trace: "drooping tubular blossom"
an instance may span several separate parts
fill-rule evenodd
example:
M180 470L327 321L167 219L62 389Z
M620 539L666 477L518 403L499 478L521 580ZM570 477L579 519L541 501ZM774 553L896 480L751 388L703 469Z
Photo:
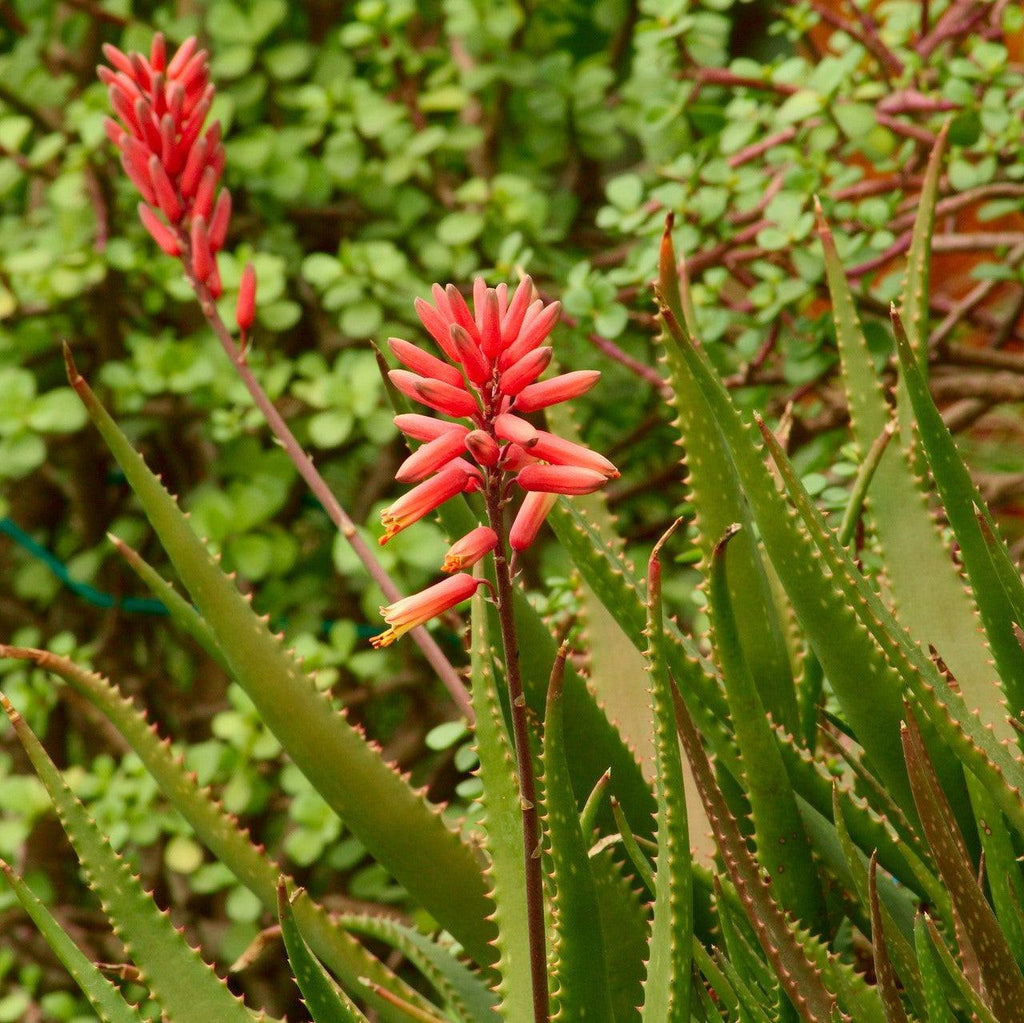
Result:
M107 118L103 126L108 137L120 152L123 168L142 196L138 214L144 227L166 254L181 258L194 281L217 299L223 291L216 256L225 243L231 212L231 195L220 183L225 160L219 121L204 127L216 92L210 80L207 54L190 36L168 60L164 36L155 34L148 57L140 53L126 54L108 43L102 48L109 65L97 67L98 78L106 85L115 118ZM241 283L238 307L239 329L244 333L252 324L255 296L255 275L248 267Z
M432 286L433 304L417 298L416 312L439 350L431 352L401 339L389 339L391 350L403 367L389 372L396 389L421 404L467 425L420 414L397 415L394 422L409 438L422 444L400 466L396 479L417 485L381 513L385 528L381 544L458 494L483 488L500 493L502 504L518 489L525 497L505 538L499 537L492 525L478 527L452 545L441 568L456 573L508 544L515 552L531 545L559 494L587 494L620 475L615 466L602 455L539 428L522 416L584 394L599 380L599 371L576 371L539 380L553 358L553 349L545 343L559 318L560 304L535 300L532 280L525 276L511 296L504 284L489 289L481 278L474 282L472 309L455 286ZM414 621L415 626L473 594L477 580L462 573L447 581L464 580L460 587L440 585L381 609L391 628L373 641L376 646L387 645L405 630L395 624L405 620L410 606L423 613L436 605L439 609Z

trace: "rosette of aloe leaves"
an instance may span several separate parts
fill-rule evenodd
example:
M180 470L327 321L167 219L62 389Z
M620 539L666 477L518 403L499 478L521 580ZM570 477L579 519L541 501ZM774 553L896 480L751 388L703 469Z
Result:
M941 135L928 168L899 306L891 315L899 382L890 403L864 339L837 250L822 216L819 231L860 469L837 527L818 512L770 424L738 412L699 342L685 274L666 225L655 294L693 516L655 545L644 572L629 562L599 490L618 470L574 439L572 420L556 407L596 384L596 373L547 374L559 306L535 299L531 281L475 285L470 305L456 286L419 305L425 337L391 342L399 428L417 445L397 476L414 487L385 510L386 537L437 511L454 542L442 568L455 574L416 595L403 596L358 535L247 365L257 281L244 274L232 330L219 316L217 259L231 214L219 128L204 124L212 97L205 54L189 40L171 57L158 36L149 55L110 52L111 137L141 195L140 218L167 256L180 259L202 309L274 433L388 597L380 646L410 631L474 728L483 814L456 831L384 760L253 610L68 359L69 377L166 549L181 590L113 539L173 618L248 695L283 748L334 811L434 922L429 932L377 917L332 915L295 885L187 770L181 757L113 683L50 652L2 647L1 654L33 661L97 707L135 752L203 845L279 919L285 952L313 1021L458 1021L832 1021L1018 1021L1024 1018L1024 889L1018 857L1024 847L1024 772L1016 745L1024 692L1024 585L927 389L928 254L945 139ZM260 1019L185 939L100 832L16 709L1 698L99 899L160 1016L175 1023ZM569 649L554 639L517 584L515 559L548 523L582 577L581 617L596 624ZM73 941L20 877L4 864L6 880L103 1021L150 1019ZM690 637L662 610L661 581L684 530L699 549L711 630ZM470 599L465 679L422 626ZM580 668L588 643L615 648L627 665L600 699ZM714 859L692 856L685 788L692 781L691 824L714 832ZM633 750L645 738L654 750L646 772ZM869 575L858 554L874 550Z

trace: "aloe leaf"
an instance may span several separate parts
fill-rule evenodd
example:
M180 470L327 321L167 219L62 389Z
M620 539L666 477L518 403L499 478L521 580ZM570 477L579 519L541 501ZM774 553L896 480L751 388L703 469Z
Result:
M764 1007L765 997L759 988L756 992L752 989L750 976L742 974L730 958L720 950L716 950L716 962L722 973L729 983L737 999L740 1018L748 1020L752 1023L771 1023L771 1019Z
M226 576L192 530L181 510L134 450L74 367L68 352L68 376L137 495L187 590L217 638L233 674L253 701L262 718L312 784L375 858L482 964L490 962L492 930L481 867L474 854L379 755L303 672Z
M102 1023L143 1023L143 1018L138 1009L127 1002L116 988L78 947L25 882L4 862L0 860L0 869L25 912L32 920L54 953L82 991Z
M113 534L108 534L108 538L117 551L167 609L172 621L195 640L204 652L227 674L231 675L231 669L222 651L216 636L195 608L166 580L134 550Z
M544 724L543 755L544 816L549 844L550 879L549 898L553 929L549 958L552 998L552 1014L567 1019L585 1019L612 1023L607 973L607 964L596 889L585 842L579 824L576 798L572 790L564 744L564 726L561 700L566 651L564 647L558 653L552 672Z
M338 919L338 926L347 933L355 934L384 943L413 965L435 990L448 1015L458 1023L496 1023L499 1017L496 1011L497 997L485 984L481 978L458 959L453 951L442 946L419 932L386 917L345 915ZM425 1002L419 1006L425 1010L437 1012L435 1007Z
M956 991L968 1008L977 1023L1011 1023L1020 1017L1018 1012L1012 1015L997 1015L986 1001L971 984L947 947L933 921L925 915L924 920L931 947L945 971L945 975L951 980Z
M36 771L47 790L61 822L77 854L89 884L98 894L105 912L142 975L142 981L174 1023L233 1023L251 1023L256 1017L229 990L223 980L193 951L165 913L161 912L127 864L112 848L68 787L32 731L2 693L0 701Z
M817 933L824 932L826 922L825 909L806 834L795 801L793 790L741 643L727 569L741 526L732 525L715 545L710 559L709 606L713 636L744 770L745 788L753 819L758 859L773 880L773 889L781 906Z
M1018 964L1024 965L1024 914L1021 910L1020 894L1024 889L1024 880L1012 841L1001 812L987 789L968 771L966 777L972 803L978 816L978 830L985 858L985 866L994 909L1002 930Z
M313 1023L365 1023L366 1018L344 992L337 988L305 943L293 916L286 884L283 879L278 886L278 912L284 943L296 982L313 1019Z
M692 938L693 934L693 881L690 866L690 848L682 766L676 733L672 683L667 662L661 586L660 550L673 531L674 525L656 545L650 557L648 569L647 604L651 690L655 752L655 783L658 806L657 821L658 850L655 874L655 897L642 1014L643 1023L661 1023L666 1020L688 1023L690 1011Z
M914 715L908 705L903 733L903 741L910 778L920 818L941 875L949 891L956 915L971 946L980 951L978 966L991 1008L997 1018L1011 1021L1024 1003L1024 979L991 908L982 893L955 820L941 789Z
M198 839L271 911L277 906L276 886L282 870L264 850L255 845L236 820L215 799L209 789L201 789L194 775L143 715L107 679L49 651L14 648L0 645L0 656L28 660L54 674L96 707L126 740L167 797L193 829ZM386 1002L379 1001L361 981L366 978L415 1002L420 996L360 945L337 927L320 905L300 891L292 909L304 937L319 958L353 991L373 1005L386 1023L401 1023Z
M887 1023L907 1023L907 1017L900 997L896 975L888 954L877 890L877 862L874 856L870 859L868 878L868 897L870 909L872 948L877 983L884 1006Z
M926 917L920 913L915 922L914 934L917 957L922 978L922 986L927 1012L927 1023L956 1023L956 1019L950 1007L943 980L946 975L926 925Z
M727 572L739 642L763 704L774 720L795 735L798 728L798 712L794 682L783 632L747 506L725 439L714 420L703 413L697 384L677 346L672 344L668 329L663 327L659 340L663 343L673 395L670 401L677 413L676 425L685 448L686 485L697 512L697 540L706 574L709 568L715 543L734 522L744 527L734 541ZM661 294L673 310L684 309L671 234L672 218L670 214L661 241L659 284ZM691 349L696 351L696 343L690 334Z
M808 959L806 951L793 935L785 916L774 900L716 784L711 766L684 703L673 687L677 728L688 758L708 817L711 822L727 871L765 954L783 985L787 996L806 1023L831 1019L836 1003L835 995L826 988L820 970Z
M483 790L485 847L490 861L486 874L490 883L497 934L495 944L500 954L497 967L501 979L498 985L501 1018L511 1022L530 1019L533 1015L529 931L524 894L526 882L523 855L523 836L518 778L509 738L503 718L495 681L488 630L488 619L483 597L478 589L471 606L472 638L471 689L475 721L475 741Z
M885 581L898 618L924 647L939 639L943 658L959 682L967 705L980 711L984 720L1000 724L1003 717L992 675L987 646L977 627L977 610L929 507L927 488L916 475L910 448L896 444L890 446L878 467L868 501L870 527L885 566ZM822 241L854 438L863 452L890 422L890 415L830 231L819 211L819 232ZM927 219L924 204L934 201L939 164L932 162L922 196L919 218ZM912 283L927 275L927 258L923 263L917 236L910 260ZM910 410L901 408L901 420Z
M735 888L730 893L731 899L726 897L723 890L723 879L717 873L711 878L717 910L716 920L721 928L724 950L730 962L742 971L742 975L759 994L764 1001L776 988L778 983L769 965L755 950L754 945L747 937L749 926L740 901L735 895Z
M738 998L734 989L716 961L707 951L699 941L695 939L693 945L693 957L701 975L705 978L721 1005L725 1007L731 1019L738 1009ZM719 1014L716 1008L715 1014L711 1018L718 1020Z
M893 324L902 375L916 416L917 426L932 475L943 501L945 512L959 544L962 560L973 590L982 621L1011 713L1017 715L1024 706L1024 654L1013 633L1014 608L993 565L993 557L1010 558L1003 545L987 543L974 510L984 504L957 450L955 442L933 402L900 319L894 314ZM938 629L932 642L942 651L943 631Z

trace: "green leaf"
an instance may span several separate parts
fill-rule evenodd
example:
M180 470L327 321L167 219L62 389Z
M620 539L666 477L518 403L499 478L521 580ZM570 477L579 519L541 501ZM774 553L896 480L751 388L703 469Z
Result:
M709 604L713 636L744 771L744 789L750 803L759 861L771 877L779 904L813 931L823 934L826 928L825 909L808 842L782 758L743 651L726 570L740 526L734 525L724 533L711 554Z
M979 971L987 993L986 1001L998 1019L1011 1020L1024 1003L1024 978L1003 935L998 922L981 889L961 836L924 745L915 717L908 706L902 737L911 782L921 821L943 880L950 894L956 916L972 948L977 951Z
M491 861L488 871L497 929L496 947L500 953L497 969L501 977L498 987L501 1017L511 1023L533 1017L529 932L524 894L526 881L523 854L523 834L518 777L496 687L489 640L487 611L479 587L471 603L472 638L471 687L475 719L475 739L483 787L485 848Z
M143 1019L138 1010L126 1002L118 990L77 946L22 879L16 875L6 863L0 861L0 868L25 912L32 919L54 953L82 991L102 1023L142 1023Z
M318 791L364 845L418 901L482 963L490 962L492 929L481 868L474 854L377 754L290 657L197 538L176 503L153 476L69 361L69 378L139 498L178 573L219 642L233 674L256 705L261 717Z
M200 841L272 912L276 906L276 885L281 872L277 864L249 838L230 814L214 801L208 790L199 789L195 776L188 772L181 758L157 734L145 717L102 676L85 670L70 661L51 652L0 646L0 656L26 659L55 674L96 707L128 742L164 793L192 827ZM306 942L351 990L370 1001L387 1023L402 1023L402 1019L360 982L365 978L388 988L410 1001L418 997L414 991L387 970L375 957L337 928L325 910L303 893L295 900L293 910Z
M955 989L969 1009L973 1019L980 1023L1005 1023L1018 1017L1015 1015L997 1016L982 997L971 984L947 947L933 921L925 915L923 918L931 948L944 969L946 975L953 983Z
M302 937L292 913L286 885L283 879L278 886L278 911L285 947L295 978L314 1023L365 1023L366 1018L343 992L335 986L324 969L310 951Z
M876 980L883 1002L887 1023L907 1023L907 1017L899 993L897 979L888 954L877 891L877 862L873 856L870 861L868 879L868 895L871 919L871 938Z
M226 985L187 943L166 914L161 912L126 863L115 852L69 788L39 742L2 693L0 701L36 771L49 793L59 818L77 854L89 884L100 897L104 910L141 973L143 981L166 1014L178 1023L232 1023L251 1023L256 1018L228 989Z
M566 1019L585 1019L610 1023L612 1019L606 956L596 889L570 778L564 740L562 685L567 650L563 647L558 652L551 678L544 722L543 749L543 801L551 867L548 875L552 928L549 956L552 998L551 1014Z
M943 967L938 960L938 954L929 932L924 914L919 914L915 922L914 933L916 951L922 978L922 984L927 1013L927 1023L955 1023L955 1017L950 1006L943 981Z

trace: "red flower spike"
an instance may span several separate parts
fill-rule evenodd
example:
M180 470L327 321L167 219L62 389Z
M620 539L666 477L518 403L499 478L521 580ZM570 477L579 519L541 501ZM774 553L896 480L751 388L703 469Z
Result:
M616 467L608 459L586 447L544 431L536 431L534 443L528 448L529 453L541 460L556 465L578 466L599 472L608 479L619 478L620 474Z
M388 375L398 390L417 401L443 413L457 417L469 416L478 411L478 407L475 398L464 389L457 388L445 382L419 376L405 370L391 370Z
M165 38L162 33L158 32L154 36L151 43L150 58L150 64L154 71L161 72L165 70L166 66L166 47Z
M532 464L521 469L515 479L526 490L553 494L582 495L594 492L607 482L606 476L601 472L575 466Z
M450 384L455 387L464 388L463 376L455 367L428 353L408 342L401 339L392 337L388 339L388 344L392 352L401 363L418 375L437 379Z
M472 478L459 463L447 466L436 475L414 487L382 512L382 521L385 527L385 532L378 542L383 545L400 532L470 486Z
M149 205L138 203L138 213L140 220L145 228L165 254L174 257L180 256L182 251L180 241L176 233L159 218Z
M476 384L482 384L491 377L491 367L486 357L467 332L459 324L452 324L449 329L451 344L457 355L457 361L461 363L471 381Z
M423 445L404 460L395 474L396 481L404 483L415 483L423 480L462 454L466 450L465 435L454 431L450 431Z
M551 509L557 501L557 495L553 493L531 492L526 495L512 524L509 534L509 546L516 551L525 550L532 544Z
M580 396L592 388L600 377L600 371L575 371L529 385L522 390L515 398L515 409L520 412L533 412Z
M536 349L548 336L560 317L561 307L560 302L554 302L525 321L518 338L504 351L500 365L503 369L522 359L530 352Z
M197 40L195 36L191 36L186 39L178 49L165 70L169 79L173 79L178 77L196 50Z
M494 432L497 437L520 445L525 448L529 448L537 443L538 435L537 429L527 421L510 413L505 413L497 416L494 422Z
M430 441L449 432L455 431L464 436L468 431L463 425L416 413L404 413L395 416L393 420L395 426L408 437L422 441Z
M202 173L192 204L192 216L208 219L212 212L215 192L217 184L217 176L212 167L207 166Z
M191 224L191 250L192 272L197 281L205 284L214 272L214 258L210 246L205 219L201 216L193 216Z
M533 282L529 276L525 276L520 282L502 320L501 331L503 348L511 344L517 337L522 326L524 318L533 298Z
M219 194L209 223L209 237L212 250L216 252L222 249L226 240L232 209L232 201L230 192L225 187Z
M486 467L492 467L497 464L501 456L501 449L492 436L481 430L474 430L467 433L465 437L465 445L466 449L479 465Z
M255 269L251 262L246 265L242 273L239 285L235 316L237 325L241 333L246 334L251 328L255 319L255 304L257 283Z
M552 358L553 350L549 347L534 349L503 372L500 377L499 386L501 393L511 396L519 394L524 388L533 383L548 366Z
M381 608L381 613L390 628L369 640L375 648L388 646L409 630L416 627L449 610L473 595L483 581L465 573L460 573L444 580L420 592Z
M492 528L485 526L479 526L452 545L447 552L441 567L442 571L448 573L458 572L475 564L497 547L499 538Z
M148 163L149 175L157 201L157 205L172 224L177 224L182 218L183 208L165 168L156 155L150 155Z
M498 297L494 289L488 289L485 293L483 301L483 310L481 330L481 348L485 355L492 360L499 356L502 346L501 320Z

